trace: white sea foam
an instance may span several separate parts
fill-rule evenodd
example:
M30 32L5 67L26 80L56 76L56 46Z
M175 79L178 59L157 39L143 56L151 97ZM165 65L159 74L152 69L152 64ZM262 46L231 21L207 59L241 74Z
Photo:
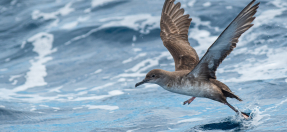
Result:
M119 90L113 90L115 91L111 91L107 94L109 95L101 95L97 96L83 97L78 97L72 100L73 101L77 101L92 100L97 100L111 97L121 95L125 93Z
M82 109L84 107L76 107L74 108L73 109L73 110Z
M53 59L54 58L47 56L49 55L57 50L58 49L52 49L52 45L54 40L54 36L51 34L43 32L42 32L35 35L28 39L28 42L31 42L33 45L34 46L33 51L37 53L39 55L32 60L30 60L31 65L29 72L27 72L26 77L25 75L26 80L25 84L22 85L15 88L14 91L24 91L30 88L32 88L38 86L42 86L47 85L47 84L44 79L47 75L45 63Z
M9 79L10 82L17 78L21 77L23 75L11 75Z
M0 104L0 108L5 108L5 106L1 105Z
M123 73L119 75L111 79L122 77L143 77L147 74L145 73Z
M115 1L117 0L92 0L91 5L93 7L103 6L104 5L111 2Z
M4 69L0 69L0 71L7 71L9 69L5 68Z
M272 110L278 110L276 108L282 105L287 102L287 99L285 99L283 100L277 104L274 104L276 105L265 109L263 112L266 112Z
M61 27L63 29L67 29L67 30L75 28L78 24L78 22L76 20L75 22L71 22L66 24Z
M246 121L243 122L244 127L245 126L249 126L247 127L251 126L252 127L257 126L264 123L264 122L269 120L270 118L270 114L268 114L272 111L278 110L277 108L287 102L287 99L285 99L283 100L277 104L276 104L273 106L267 108L261 111L260 110L261 108L260 107L256 107L252 110L251 114L252 116L252 120Z
M6 89L2 88L1 90L0 88L0 98L5 99L12 99L17 95L14 91L10 89Z
M32 14L32 19L36 20L35 19L43 18L45 20L53 19L57 19L58 18L57 16L59 15L64 16L69 14L75 10L72 7L71 9L72 3L73 2L71 2L67 4L62 8L61 8L57 11L49 13L44 13L38 10L34 10Z
M188 6L193 7L196 2L196 0L190 0L192 1L188 2Z
M126 132L133 132L137 130L140 130L140 128L136 128L138 129L127 130Z
M133 58L128 58L130 59L125 60L122 62L123 64L127 63L132 62Z
M60 110L60 108L56 107L50 107L56 110Z
M125 93L119 90L114 90L107 93L109 94L105 95L101 95L97 96L92 95L88 96L82 96L88 93L88 91L83 91L76 94L71 93L69 94L58 94L55 96L42 96L39 94L21 94L16 91L12 89L0 89L0 95L1 99L7 99L7 100L11 99L15 99L20 98L22 102L23 101L28 102L37 103L45 101L57 101L64 102L71 101L75 101L94 100L98 100L111 97L121 95Z
M82 88L78 88L74 90L76 91L86 90L88 88L84 87Z
M77 21L80 22L84 22L90 19L90 17L88 16L86 17L78 17Z
M34 111L37 110L34 106L31 110L30 108L30 111Z
M190 119L186 119L178 121L177 123L183 123L188 122L192 122L204 120L203 118L192 118Z
M267 59L263 60L259 60L255 63L249 63L243 62L236 65L228 66L218 69L218 73L227 72L236 72L242 76L238 78L230 78L224 81L231 82L235 82L233 81L239 82L244 81L266 79L270 79L286 77L287 75L281 73L286 73L287 68L283 67L287 60L281 56L286 56L285 52L286 48L275 49L269 48L265 45L254 50L250 50L246 48L242 48L240 49L236 48L232 54L249 54L260 55L267 54ZM240 42L237 47L241 47L250 42L255 40L260 35L267 35L267 33L261 32L253 32L253 30L261 26L261 25L270 23L269 19L270 20L274 19L275 17L280 15L287 9L286 3L280 0L269 2L280 8L276 9L268 10L263 12L255 19L254 24L256 24L241 37ZM194 47L199 55L202 56L210 45L216 40L217 36L211 36L210 32L206 30L199 29L199 25L204 25L210 28L210 22L204 22L200 20L200 19L196 17L192 17L195 23L195 27L190 30L189 37L197 40L200 45L196 47ZM256 60L251 58L246 61L254 61ZM280 58L280 60L277 59Z
M12 85L16 85L18 81L16 80L15 79L12 83Z
M204 7L208 7L211 6L211 2L207 2L203 4Z
M148 34L150 30L154 29L159 27L160 20L160 16L153 16L149 14L136 14L138 15L133 15L121 17L117 17L101 19L100 22L107 22L109 23L105 24L101 27L106 27L104 28L111 27L116 27L121 26L128 27L137 31L144 34ZM145 26L149 25L149 27L148 28ZM107 21L111 21L109 22Z
M127 80L125 78L121 78L117 81L120 82L125 82Z
M88 94L88 91L84 91L77 93L77 95L83 95ZM72 100L74 98L72 97L68 100Z
M87 109L97 109L110 110L115 110L120 108L117 106L101 105L87 105L85 106L89 108Z
M49 92L56 92L60 93L61 91L59 90L63 88L63 86L59 86L61 87L54 88L49 90Z
M64 29L68 30L72 29L76 27L82 22L86 21L90 18L88 17L79 17L76 21L64 24L61 28Z
M160 55L157 57L155 57L151 59L147 59L139 63L133 67L125 71L127 72L131 71L132 72L141 72L146 70L152 67L159 65L159 61L161 58L170 56L170 53L168 52L162 52L161 55ZM148 65L146 67L146 64L150 64Z
M139 59L137 58L143 57L147 55L147 53L142 53L138 54L136 57L132 57L126 60L125 60L122 62L123 64L131 62L134 60Z
M40 105L39 106L44 107L48 107L50 106L44 105Z
M208 26L206 27L212 28L209 21L201 21L200 18L196 17L192 17L193 19L194 24L195 22L195 27L189 31L189 38L193 38L193 39L197 40L200 45L195 47L194 47L199 55L200 56L202 56L210 45L216 40L218 36L211 36L210 32L206 30L202 29L199 29L199 26L203 25L204 26ZM216 28L215 26L214 28Z
M83 11L86 13L90 13L91 12L91 8L88 8Z
M267 33L263 32L253 32L253 30L263 25L268 24L270 25L273 22L269 20L273 20L276 16L279 16L283 14L283 12L287 10L287 3L280 0L275 0L268 3L278 7L280 9L273 9L264 11L259 15L257 15L255 20L253 21L254 25L252 28L251 28L246 32L243 34L247 34L249 35L244 35L240 38L240 42L241 44L237 46L240 47L245 45L249 42L255 41L258 36L263 35L268 35Z
M59 17L60 16L65 16L69 14L75 10L72 7L71 9L72 3L73 2L71 2L67 4L62 8L61 8L58 10L54 12L48 13L41 12L40 10L34 10L32 13L32 19L37 20L35 19L40 19L47 20L54 19L54 21L52 22L47 26L48 28L57 27L59 22L60 22ZM61 28L65 29L69 29L74 27L78 24L76 23L69 23L67 24ZM25 44L25 43L21 45L21 48L23 48Z
M138 48L134 48L133 51L136 52L142 51L142 49Z
M233 7L231 6L226 6L226 9L233 9Z
M96 87L91 89L91 91L99 90L113 85L116 83L111 82L106 84L105 85Z
M159 65L159 60L162 58L171 56L169 52L162 52L161 55L158 56L153 58L149 58L137 64L133 67L129 69L125 70L125 73L119 74L119 75L112 78L112 79L116 78L127 77L141 77L146 75L146 73L141 73L143 72L150 68L154 67L155 66Z
M252 63L240 62L237 64L224 67L222 71L227 72L236 72L241 75L240 77L236 78L230 78L225 80L225 82L238 82L254 80L271 79L286 77L287 67L286 69L285 64L287 64L287 59L283 56L287 55L286 50L287 52L287 48L285 47L277 48L279 49L270 48L269 49L267 45L264 45L259 47L254 50L249 49L245 49L241 51L237 52L237 54L246 54L261 55L265 55L268 57L265 59L256 60L249 57L249 61L252 61ZM241 52L243 53L238 53Z
M287 5L286 1L282 0L275 0L271 1L267 4L271 4L270 3L274 5L279 8L283 8L287 7Z
M263 119L267 117L266 121L267 120L270 118L267 118L271 115L267 114L264 114L264 112L261 112L259 108L260 107L256 107L252 112L253 116L251 121L246 121L248 122L242 123L246 126L250 126L246 124L248 124L248 123L253 126L257 126L263 123L264 123L265 120Z
M97 74L102 72L104 70L101 69L99 69L95 71L94 74Z

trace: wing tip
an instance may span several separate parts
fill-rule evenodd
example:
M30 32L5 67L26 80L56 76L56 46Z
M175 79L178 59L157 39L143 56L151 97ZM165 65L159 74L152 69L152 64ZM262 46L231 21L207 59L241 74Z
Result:
M165 28L170 29L170 30L171 31L166 34L162 33L161 35L175 34L176 35L187 34L185 35L184 36L184 40L188 40L188 32L192 18L188 18L191 16L188 14L184 14L185 10L184 8L181 8L181 3L179 2L173 3L177 0L165 0L165 1L162 12L161 21L161 30L164 30L164 23L166 23L166 27Z

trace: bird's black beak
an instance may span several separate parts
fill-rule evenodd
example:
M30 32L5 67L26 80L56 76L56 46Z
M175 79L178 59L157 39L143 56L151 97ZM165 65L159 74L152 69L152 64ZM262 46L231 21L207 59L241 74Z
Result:
M148 82L150 80L147 79L142 80L144 81L139 82L134 86L137 87L143 84Z

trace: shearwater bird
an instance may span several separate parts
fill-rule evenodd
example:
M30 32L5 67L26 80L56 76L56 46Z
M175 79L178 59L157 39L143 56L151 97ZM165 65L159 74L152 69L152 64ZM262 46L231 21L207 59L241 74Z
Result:
M256 0L252 0L239 14L220 35L214 43L210 46L205 54L200 60L195 50L190 45L188 38L188 31L192 20L188 14L184 15L184 10L181 6L181 3L174 4L174 0L165 0L162 11L160 25L161 30L160 35L164 45L169 51L173 57L175 64L175 71L173 72L157 69L152 70L148 72L144 80L136 84L135 87L136 87L145 83L151 83L158 84L166 90L176 93L191 96L193 97L183 103L185 104L189 104L197 97L202 97L211 99L227 105L237 113L240 112L227 102L226 97L234 98L240 101L243 101L230 90L228 86L217 80L215 73L219 65L231 52L235 48L239 38L243 33L253 26L252 22L255 18L254 16L256 13L260 3L258 3L252 6ZM248 115L241 112L244 118L248 119Z

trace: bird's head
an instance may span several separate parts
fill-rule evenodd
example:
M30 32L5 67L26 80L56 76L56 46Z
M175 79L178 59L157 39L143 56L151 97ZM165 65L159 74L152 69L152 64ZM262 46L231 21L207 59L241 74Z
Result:
M140 82L139 82L134 86L136 87L141 85L145 83L151 83L161 85L164 81L166 77L166 71L159 69L156 69L152 70L149 72L147 74L145 78L145 79Z

